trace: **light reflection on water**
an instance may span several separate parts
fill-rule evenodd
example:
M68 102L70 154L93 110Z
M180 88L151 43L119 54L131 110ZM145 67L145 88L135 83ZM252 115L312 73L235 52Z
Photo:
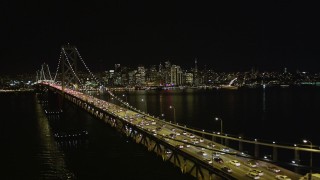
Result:
M15 94L0 94L0 107L3 117L10 117L8 118L2 118L1 133L0 137L3 144L2 149L2 162L6 165L2 169L0 177L2 179L73 179L73 173L69 171L66 166L65 157L63 153L56 144L52 136L51 128L49 124L48 120L43 112L42 107L37 102L34 93L19 93Z
M74 174L67 169L64 155L60 148L57 145L55 140L48 120L46 116L43 112L43 108L37 102L36 106L36 111L38 126L38 133L40 142L40 151L36 154L36 158L40 160L41 167L39 177L39 179L55 178L60 179L75 179Z

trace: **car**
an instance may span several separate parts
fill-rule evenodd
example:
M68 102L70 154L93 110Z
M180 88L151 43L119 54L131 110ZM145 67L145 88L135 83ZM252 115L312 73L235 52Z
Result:
M188 144L184 143L184 147L190 147L190 144Z
M171 154L173 152L171 150L167 149L165 150L165 154Z
M221 150L224 152L228 152L229 154L230 150L229 148L222 148Z
M248 166L253 167L257 167L258 163L256 161L252 160L248 160L246 163Z
M179 144L175 146L177 147L175 148L183 149L185 147L183 145Z
M176 135L172 133L168 135L173 139L176 138Z
M258 174L259 176L263 176L264 175L263 171L256 169L252 169L248 172L254 172Z
M168 137L166 136L164 137L160 138L164 140L166 141L169 141L169 139L165 137Z
M257 173L253 172L250 172L246 173L247 176L253 179L260 179L260 177Z
M281 171L280 169L274 166L267 166L267 170L277 173Z
M200 151L197 153L203 156L207 156L207 153L204 151Z
M219 163L224 163L223 159L219 157L215 157L213 158L214 160L215 161Z
M287 177L289 176L283 175L276 175L275 178L279 180L291 180L291 178Z
M208 149L209 148L211 148L216 147L214 146L216 145L211 142L207 144Z
M232 172L232 169L226 166L224 166L220 169L225 172L230 173Z
M220 156L220 153L218 152L213 152L212 155L215 156Z
M203 160L209 164L212 164L212 160L210 159L204 158Z
M228 162L232 164L232 165L239 166L241 165L239 161L235 160L232 160Z
M197 138L193 139L191 139L192 143L194 144L198 144L199 142Z
M205 150L205 148L201 147L195 147L200 150Z

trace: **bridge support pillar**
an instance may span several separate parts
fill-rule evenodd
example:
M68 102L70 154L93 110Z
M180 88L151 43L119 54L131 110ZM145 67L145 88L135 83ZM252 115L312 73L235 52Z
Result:
M274 146L273 149L273 161L277 161L278 160L277 155L278 155L277 151L277 147Z
M260 145L256 144L254 146L254 155L257 159L259 156L259 146Z

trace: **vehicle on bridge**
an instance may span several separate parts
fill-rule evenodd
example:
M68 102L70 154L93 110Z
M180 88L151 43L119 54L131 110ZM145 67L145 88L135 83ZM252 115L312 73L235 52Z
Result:
M246 173L247 176L253 179L260 179L260 177L258 173L253 172L249 171L251 172Z
M258 162L253 160L248 160L246 163L248 166L253 167L253 168L258 166Z
M263 176L264 175L263 171L256 169L250 169L249 172L253 172L258 174L259 176Z
M267 166L267 170L277 173L281 171L280 169L274 166Z
M214 160L215 161L219 163L224 163L223 159L219 157L215 157L213 158Z
M277 174L276 179L281 180L290 180L292 179L285 175L278 175Z
M235 166L240 166L242 164L238 161L236 160L233 160L229 161L229 163Z
M212 160L207 158L202 159L209 164L212 164Z
M228 173L232 173L232 169L231 168L227 166L224 166L220 169L223 171Z

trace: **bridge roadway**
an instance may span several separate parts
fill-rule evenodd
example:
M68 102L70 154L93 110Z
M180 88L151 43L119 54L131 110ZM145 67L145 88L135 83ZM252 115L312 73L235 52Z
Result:
M213 168L218 169L222 172L231 176L235 179L258 179L258 177L249 177L247 173L253 169L259 170L263 173L259 175L259 179L276 179L276 175L286 175L292 179L298 179L302 177L302 175L293 172L265 161L253 160L257 163L257 167L253 167L248 164L248 160L253 159L251 156L230 148L218 143L204 138L200 135L197 135L178 127L174 124L140 113L130 110L83 93L65 88L64 92L86 102L92 106L102 109L102 110L135 126L166 143L177 150L187 154L199 160ZM163 158L170 158L172 150L167 149ZM231 173L225 172L220 169L225 166L229 167L232 171ZM62 90L61 86L52 84L46 84L61 91ZM274 172L267 168L268 167L274 167L281 172ZM230 162L234 160L239 162L241 166L236 166ZM224 162L216 162L217 158L221 158ZM211 174L209 178L204 175L203 179L211 179ZM186 164L187 168L191 166L190 164ZM131 132L131 129L127 130Z

